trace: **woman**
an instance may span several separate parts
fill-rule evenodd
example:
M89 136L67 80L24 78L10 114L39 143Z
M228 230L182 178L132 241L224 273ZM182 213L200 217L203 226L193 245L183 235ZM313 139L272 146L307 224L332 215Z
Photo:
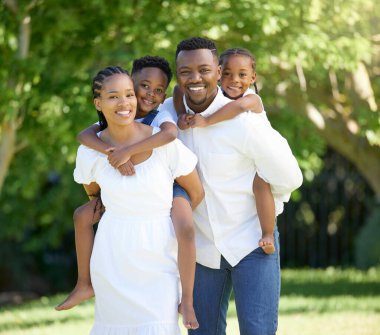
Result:
M172 201L172 183L174 179L192 195L193 208L200 202L203 196L203 190L195 168L197 158L180 141L176 140L164 146L133 156L131 160L135 167L136 175L124 177L108 163L107 156L83 146L79 147L74 175L75 181L83 184L90 195L98 192L100 186L102 193L102 201L106 209L98 227L91 259L91 278L96 297L95 310L95 323L90 334L135 335L173 335L180 334L178 323L178 270L176 261L177 247L175 233L170 217L170 212ZM134 121L137 103L132 81L127 72L118 67L109 67L99 72L93 81L94 104L100 116L100 124L105 128L99 135L103 141L114 147L131 145L151 136L157 129Z

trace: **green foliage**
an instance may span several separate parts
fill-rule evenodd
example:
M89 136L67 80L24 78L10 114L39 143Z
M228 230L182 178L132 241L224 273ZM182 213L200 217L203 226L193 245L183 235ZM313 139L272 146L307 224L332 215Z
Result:
M361 230L357 238L356 243L355 256L356 254L356 265L360 268L367 268L380 265L380 245L379 241L380 231L380 208L378 205L371 213Z
M235 46L247 47L256 55L259 85L263 87L261 94L271 122L289 141L304 171L306 180L311 182L321 169L326 146L313 125L288 102L286 95L279 93L279 85L285 84L289 92L299 92L299 83L294 66L300 59L312 91L310 99L318 107L324 106L331 90L327 69L336 69L339 83L345 86L345 77L361 60L370 66L376 50L371 37L379 32L379 4L369 0L330 1L326 0L273 0L269 2L252 0L236 1L225 0L163 1L140 0L127 2L118 0L74 1L19 1L16 14L4 1L0 7L0 141L2 135L1 126L4 120L17 119L20 125L17 134L18 151L13 159L0 195L0 243L8 246L0 249L0 257L5 260L0 270L13 269L7 278L0 280L0 286L22 286L23 273L51 273L49 259L73 252L72 235L72 211L85 200L84 191L71 180L77 146L76 135L80 130L96 121L96 114L91 101L90 82L95 72L108 65L121 65L129 69L133 59L148 54L158 54L168 59L174 69L174 52L177 42L186 37L200 35L215 39L220 50ZM370 112L367 106L350 98L346 105L354 105L356 121L362 127L358 136L369 136L376 144L380 137L379 119L377 113ZM29 50L25 59L20 58L20 25L26 19L31 21ZM11 256L13 248L21 250L15 266ZM75 266L62 260L63 267ZM380 85L373 85L378 95Z

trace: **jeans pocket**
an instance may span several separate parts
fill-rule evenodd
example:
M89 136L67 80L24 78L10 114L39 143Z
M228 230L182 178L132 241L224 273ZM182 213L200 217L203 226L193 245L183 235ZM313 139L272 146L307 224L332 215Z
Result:
M253 258L258 258L263 259L265 258L269 260L269 259L273 259L274 260L278 258L278 254L277 245L276 246L276 250L274 253L270 254L265 253L263 249L260 247L257 248L253 250L250 254Z

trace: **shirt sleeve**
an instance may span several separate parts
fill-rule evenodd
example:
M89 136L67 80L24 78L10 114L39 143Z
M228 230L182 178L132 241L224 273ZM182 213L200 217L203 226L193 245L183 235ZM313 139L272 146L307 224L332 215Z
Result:
M165 109L162 110L161 109L155 118L154 122L157 127L160 127L162 123L166 122L170 122L176 125L176 121L173 118L173 117L169 111Z
M248 89L247 89L243 95L244 97L248 95L256 95L258 97L261 104L261 113L266 114L265 111L263 103L261 98L255 91L250 88Z
M73 173L75 182L82 184L89 184L96 181L95 178L95 166L97 159L97 155L95 151L83 145L80 145L77 152L76 162L76 166Z
M197 163L197 159L196 155L187 148L180 140L177 139L172 142L166 145L167 147L167 157L169 165L172 175L174 179L178 177L187 175L191 173L195 168Z
M254 160L257 173L262 179L271 185L273 195L279 200L288 202L291 192L301 186L303 178L298 163L291 150L286 139L279 134L276 130L272 128L268 120L263 118L258 114L251 113L247 115L248 120L246 120L245 125L247 129L246 139L244 147L246 154Z
M172 120L170 121L176 124L177 122L178 117L174 107L173 100L172 96L171 98L167 98L158 108L159 112L160 111L157 116L159 116L161 113L161 117L167 119L167 121Z

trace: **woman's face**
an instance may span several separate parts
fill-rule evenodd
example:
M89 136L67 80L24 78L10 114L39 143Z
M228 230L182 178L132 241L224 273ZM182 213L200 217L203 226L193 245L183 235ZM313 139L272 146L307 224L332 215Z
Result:
M132 123L135 117L136 113L137 100L136 98L132 80L127 74L114 74L104 80L100 93L100 97L94 99L94 103L97 110L101 111L104 115L107 121L108 125L114 124L115 125L126 125Z
M253 69L252 65L252 61L249 57L242 55L237 54L229 56L225 61L222 66L221 86L225 95L232 99L236 99L242 96L249 87L254 83L256 78L256 74Z

